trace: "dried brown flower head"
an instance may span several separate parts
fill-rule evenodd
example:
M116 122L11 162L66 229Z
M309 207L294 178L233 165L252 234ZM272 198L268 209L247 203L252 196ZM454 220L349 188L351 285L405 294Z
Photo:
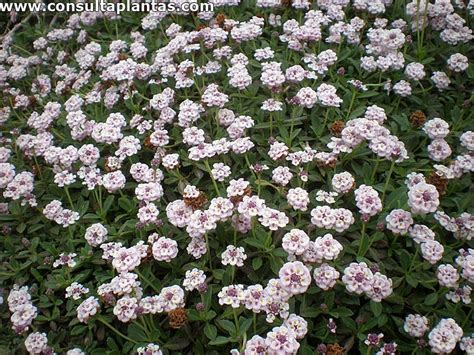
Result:
M105 171L110 172L118 170L121 168L121 164L120 163L116 157L106 157L104 163L104 170L107 170Z
M168 316L169 324L171 328L178 329L182 327L187 321L188 320L187 313L186 309L182 308L177 308L173 310L169 312L168 311Z
M127 60L128 58L127 54L123 53L120 53L118 57L119 60L122 61Z
M409 118L410 122L414 128L419 128L424 125L424 124L426 121L426 116L422 111L418 110L412 113Z
M235 205L236 205L242 201L245 195L246 196L251 196L252 192L252 191L251 187L246 187L242 195L236 196L234 196L230 197L231 202Z
M193 208L193 210L196 210L201 208L202 207L206 204L208 200L206 195L202 192L200 192L199 196L194 198L186 198L185 196L184 200L185 204Z
M435 186L437 190L440 195L445 195L447 190L448 184L448 179L439 175L434 172L426 179L426 182L430 184Z
M152 143L151 144L151 140L150 136L149 136L145 138L144 142L144 146L150 149L154 149L154 147Z
M37 100L35 96L29 96L28 99L29 103L31 106L35 106L37 104Z
M336 137L340 137L341 135L341 133L345 126L345 123L341 120L337 120L331 124L329 128L330 133L334 136Z
M324 161L319 161L317 162L317 166L324 169L333 169L335 167L337 163L337 159L333 159L328 161L322 162Z
M216 21L219 26L222 27L224 24L226 17L224 13L219 13L216 17Z
M327 345L327 350L326 354L329 355L341 355L345 354L345 349L337 343L333 344L331 344Z

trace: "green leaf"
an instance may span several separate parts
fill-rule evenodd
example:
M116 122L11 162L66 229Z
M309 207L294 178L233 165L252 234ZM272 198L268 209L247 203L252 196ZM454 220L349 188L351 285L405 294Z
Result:
M334 311L329 313L336 315L334 316L343 317L349 317L353 315L354 313L349 308L341 307L339 308L338 308Z
M265 247L265 246L260 240L253 238L251 239L245 239L244 242L259 249L264 249Z
M347 317L343 317L341 320L343 324L353 332L356 332L357 328L357 325L355 321L351 318Z
M209 345L221 345L229 343L231 338L220 336L219 335L216 339L209 342Z
M380 316L375 318L376 320L377 318L377 325L380 327L384 326L388 321L388 316L385 314L381 314Z
M148 340L146 335L142 329L137 325L135 323L131 323L128 327L128 336L133 339L139 341L146 341Z
M277 257L284 257L286 258L288 254L287 253L283 248L277 248L272 251L272 254Z
M25 223L21 223L17 226L16 230L18 233L22 233L24 232L26 228L26 224Z
M261 258L259 257L255 257L252 261L252 266L255 271L257 271L262 266L263 262Z
M113 351L120 351L120 349L119 347L113 338L109 337L107 337L107 344L109 349Z
M304 317L305 318L315 318L321 313L320 309L318 309L314 307L307 307L300 310L300 316Z
M121 197L118 199L118 203L119 207L128 212L134 209L135 205L134 201L130 198L128 198L124 196L125 197Z
M307 345L302 345L300 348L298 353L301 355L314 355L315 353L314 348L311 347Z
M383 307L381 303L380 302L370 301L370 307L374 315L375 316L377 317L381 315L383 310Z
M365 106L360 106L353 110L352 111L350 114L349 119L358 118L356 117L361 117L361 115L365 112L366 108Z
M82 216L86 213L89 207L89 201L87 200L88 201L84 201L81 205L78 210L79 215Z
M109 196L108 196L104 203L103 208L104 213L107 213L108 209L109 210L113 203L115 198L115 196L111 195Z
M233 336L236 335L236 329L234 323L228 320L223 320L220 320L217 322L219 326L225 330L231 335Z
M406 275L406 280L409 285L415 288L418 286L418 282L411 274L407 274L409 275Z
M426 305L431 306L437 303L438 299L438 294L436 293L432 293L425 298L424 303Z
M204 328L204 333L207 337L208 339L213 340L216 338L217 334L217 330L216 326L212 325L208 323L207 323Z
M362 333L368 332L366 331L373 329L376 325L377 327L378 322L378 318L376 317L371 317L367 322L363 324L360 330L361 334Z
M76 336L82 334L87 330L87 326L81 325L76 325L70 332L70 333L72 336Z
M247 331L250 327L252 323L252 318L244 318L243 321L240 322L240 334L238 335L242 335L247 332Z
M189 346L190 342L188 338L182 334L177 334L177 335L170 339L164 346L166 348L170 350L173 350L178 351L184 349Z

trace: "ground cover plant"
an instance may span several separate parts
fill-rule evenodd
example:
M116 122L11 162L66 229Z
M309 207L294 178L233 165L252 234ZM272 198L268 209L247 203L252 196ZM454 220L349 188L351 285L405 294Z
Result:
M472 288L474 281L474 230L472 174L474 167L473 85L472 4L461 1L309 0L213 0L214 11L159 13L108 12L3 14L0 59L0 222L0 354L46 354L340 354L345 353L384 354L474 353Z

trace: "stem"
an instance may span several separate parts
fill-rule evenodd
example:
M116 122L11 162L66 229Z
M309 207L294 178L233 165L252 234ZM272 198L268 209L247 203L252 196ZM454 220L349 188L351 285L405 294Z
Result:
M35 153L33 156L35 164L39 174L40 178L43 179L42 171L38 163L37 158Z
M388 173L384 188L381 199L382 203L383 203L387 188L389 184L393 170L395 165L395 162L396 161L392 160L389 172Z
M103 213L103 208L101 199L100 199L97 191L95 190L93 190L95 198L99 207L100 216L103 221L105 222L105 217Z
M326 111L323 124L322 129L321 136L322 134L323 132L324 134L324 130L326 127L327 122L329 114L329 109L326 109Z
M420 37L419 20L419 16L420 0L417 0L416 9L416 23L417 41L417 51L418 53L419 52L420 44Z
M394 108L393 112L396 113L398 111L399 103L400 105L401 98L399 95L396 100L395 110Z
M360 240L359 247L358 251L357 256L363 256L365 255L361 255L363 242L364 238L365 238L366 222L363 222L362 225Z
M423 19L422 24L421 37L419 38L417 56L418 56L418 60L421 60L421 50L423 47L424 36L426 19L427 15L427 11L429 2L428 1L425 3L425 7L423 13ZM416 10L419 11L419 9ZM418 22L417 25L418 27ZM418 35L419 37L419 32Z
M213 272L213 269L211 255L209 242L207 233L205 233L205 238L207 250L209 265L211 272Z
M257 316L255 312L253 312L253 328L254 334L257 334Z
M472 313L474 309L474 308L471 308L469 312L462 325L462 328L464 328L467 323L471 318Z
M257 185L257 196L260 197L261 189L260 183L259 182ZM260 174L257 174L258 180L260 182L261 179Z
M101 317L100 316L96 318L96 319L105 325L114 332L118 335L126 340L131 342L135 344L139 343L138 342L130 338L122 333L106 321Z
M150 336L147 325L146 324L143 318L139 317L137 318L137 322L134 323L141 328L145 333L146 334L148 339L151 339Z
M70 205L72 210L74 211L75 210L74 205L71 198L68 187L66 185L65 187L65 191Z
M389 256L393 255L391 254L392 252L393 247L397 241L399 236L399 234L396 234L391 244L389 252Z
M142 274L136 269L134 271L138 276L155 291L155 292L160 293L160 290L154 286L152 282L149 280Z
M371 181L373 184L374 180L379 164L380 160L378 157L377 160L375 164L374 168L372 172L371 179Z
M211 167L210 169L209 163L207 158L205 161L204 159L204 163L209 174L212 182L214 186L214 188L217 194L217 196L220 196L220 192L217 184L212 174Z
M151 314L149 314L144 318L146 323L148 324L150 330L151 329L155 329L156 327L155 328L155 323L153 317L153 315ZM147 320L148 318L148 322Z
M244 157L246 162L249 169L252 173L256 181L258 178L256 174L252 168L252 167L248 158L247 154L245 154Z
M231 284L233 284L235 276L235 266L233 265L231 266L232 270L231 268L232 271L231 276Z
M355 100L356 94L356 90L353 90L353 92L351 100L348 111L347 110L346 119L348 119L349 118L352 108L353 105Z
M271 113L270 114L270 137L274 136L273 135L273 117Z
M234 320L236 328L237 333L240 337L240 325L237 314L236 309L237 308L232 308L233 312Z
M292 141L293 137L291 136L293 136L294 124L294 117L291 117L294 115L290 115L290 130L288 146L291 148Z
M71 247L71 250L74 250L72 246L72 243L74 239L73 234L71 228L71 226L69 226L67 227L70 238L68 245L69 246Z
M409 269L407 274L408 274L412 271L416 258L418 255L419 250L418 246L416 246L416 250L411 262Z

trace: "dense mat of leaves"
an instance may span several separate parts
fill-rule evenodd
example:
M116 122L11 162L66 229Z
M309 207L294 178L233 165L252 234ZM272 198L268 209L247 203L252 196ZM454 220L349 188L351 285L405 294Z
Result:
M283 354L338 354L346 352L373 354L474 352L472 289L474 281L474 228L472 178L474 167L473 79L472 6L459 1L323 0L256 0L214 0L214 12L184 13L149 13L13 14L8 18L0 52L0 200L1 353L138 354L208 353Z

